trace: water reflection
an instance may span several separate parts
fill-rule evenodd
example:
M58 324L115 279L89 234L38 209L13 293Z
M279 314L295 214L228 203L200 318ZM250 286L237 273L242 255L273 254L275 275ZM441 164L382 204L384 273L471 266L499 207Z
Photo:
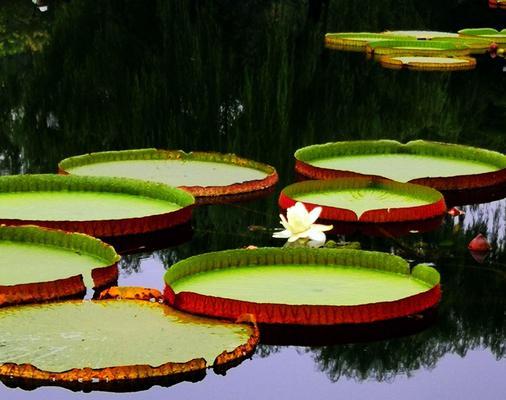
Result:
M222 1L195 7L192 3L152 2L142 8L133 0L125 7L82 0L58 6L50 27L51 39L44 52L29 55L26 61L18 59L1 60L4 67L16 70L16 79L5 81L5 87L19 94L6 100L6 118L16 109L21 117L7 124L8 140L25 154L23 163L29 171L54 171L56 162L64 156L106 149L156 147L229 151L278 165L290 152L303 145L340 139L387 137L404 141L417 138L474 144L505 151L504 145L498 137L500 116L505 114L505 104L500 103L502 74L485 65L481 73L457 74L441 73L431 74L384 71L378 66L364 63L360 55L341 54L322 49L323 22L306 19L306 7L287 1L255 4L251 15ZM349 25L341 19L353 11L350 2L333 1L327 26ZM406 7L414 12L399 18L399 25L421 26L422 11L411 0ZM354 29L385 16L383 4L373 6ZM395 24L389 16L387 26Z

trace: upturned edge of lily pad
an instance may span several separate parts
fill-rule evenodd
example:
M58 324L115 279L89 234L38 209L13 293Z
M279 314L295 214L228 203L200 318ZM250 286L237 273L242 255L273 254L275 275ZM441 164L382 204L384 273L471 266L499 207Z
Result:
M32 243L54 246L75 251L86 252L104 260L104 266L90 269L94 285L93 289L103 288L114 284L118 278L118 269L117 265L120 259L113 247L93 237L84 234L67 232L34 226L10 226L0 225L0 240L7 240L15 242ZM0 307L19 304L43 302L68 298L83 296L86 291L82 275L77 275L50 281L8 285L0 285Z

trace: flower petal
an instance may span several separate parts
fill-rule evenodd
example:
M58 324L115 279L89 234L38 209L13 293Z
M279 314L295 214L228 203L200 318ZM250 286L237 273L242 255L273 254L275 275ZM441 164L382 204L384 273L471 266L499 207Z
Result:
M292 243L293 242L297 241L298 239L302 237L303 236L299 236L302 234L294 234L288 238L288 242Z
M325 244L325 240L323 241L317 241L311 240L307 243L309 247L316 248L321 247Z
M291 232L288 230L284 230L282 231L273 233L272 237L277 238L288 238L292 236L292 232Z
M288 222L283 214L279 214L280 220L281 225L287 230L290 230L290 227Z
M313 224L319 217L322 211L322 207L315 207L309 212L308 217L308 222L309 224Z
M322 231L315 229L310 229L307 236L310 240L319 242L323 241L324 243L326 239L326 235Z
M333 225L326 225L318 224L314 224L310 227L313 229L315 229L323 232L331 230L333 227Z

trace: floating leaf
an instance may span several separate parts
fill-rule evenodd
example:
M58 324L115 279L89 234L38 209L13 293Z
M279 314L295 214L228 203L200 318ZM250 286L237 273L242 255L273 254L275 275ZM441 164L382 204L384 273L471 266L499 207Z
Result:
M96 236L118 236L148 232L164 229L187 222L191 217L191 208L195 198L186 192L166 185L130 179L51 175L18 175L0 177L0 223L10 225L31 224L70 231L82 232Z
M386 31L381 34L390 36L399 37L413 37L419 40L443 39L445 40L449 38L459 37L458 33L435 31L414 30L405 30L401 31Z
M506 156L500 153L483 149L460 145L417 140L404 144L391 140L380 140L376 141L347 141L308 146L295 151L296 164L295 168L298 174L306 178L315 179L330 179L339 177L380 176L402 182L409 182L430 186L442 192L447 196L461 196L463 191L474 191L479 195L486 189L490 188L492 197L497 194L499 196L503 193L495 188L503 188L506 181Z
M90 236L79 234L28 226L20 227L0 226L0 306L31 302L39 302L83 295L87 288L101 288L115 283L118 278L118 272L117 265L119 257L112 247Z
M201 371L208 367L223 367L233 361L237 362L252 353L258 341L258 330L255 326L217 321L181 313L163 304L140 300L71 301L38 305L10 307L0 309L0 322L2 329L0 352L0 376L21 379L28 379L42 384L81 385L98 385L118 382L151 380L156 378L173 377L185 379L187 375Z
M408 39L406 36L402 35L397 36L380 33L360 32L350 32L346 33L327 33L325 36L325 45L330 48L354 51L364 51L369 41L378 41L400 39ZM413 37L411 38L414 40L417 38Z
M439 274L434 268L419 265L410 272L409 265L401 258L384 253L342 249L274 248L263 248L255 250L232 250L198 255L177 263L168 270L165 276L166 287L164 295L165 299L179 309L198 314L233 319L244 313L253 313L259 323L274 323L306 325L328 325L344 323L367 323L409 315L437 305L440 297Z
M292 184L283 189L279 198L279 205L283 210L293 206L297 202L302 202L310 211L316 207L322 207L320 218L325 220L338 221L379 223L392 222L401 222L428 219L444 215L446 208L442 194L434 189L418 185L396 182L381 178L365 177L356 177L352 178L340 178L322 181L308 181Z
M187 153L179 151L149 149L131 150L93 153L68 158L59 163L60 172L80 175L125 177L157 182L179 187L189 191L196 196L218 196L231 195L265 189L274 185L278 179L275 169L268 165L239 157L233 154L226 154L207 152L195 152Z
M466 57L439 57L417 56L398 56L394 57L381 57L379 61L383 67L394 69L400 69L404 68L414 70L437 71L445 71L468 70L474 69L476 66L476 61L474 58Z
M468 29L463 29L457 32L464 37L468 36L484 38L491 39L496 43L505 44L506 42L506 29L499 31L495 29L491 28L472 28Z
M366 52L376 55L406 55L415 56L419 55L456 56L466 55L470 54L470 47L464 44L456 42L439 40L404 40L391 40L387 41L383 40L369 42L366 48Z

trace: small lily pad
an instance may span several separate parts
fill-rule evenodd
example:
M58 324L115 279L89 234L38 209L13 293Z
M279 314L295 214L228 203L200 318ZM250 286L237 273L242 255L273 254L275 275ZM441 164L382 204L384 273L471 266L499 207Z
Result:
M399 56L387 57L385 56L380 58L380 62L383 67L394 69L400 69L404 68L412 70L431 71L445 71L468 70L474 69L476 66L476 61L474 58L466 57L439 57L417 56Z
M101 288L105 286L114 284L118 278L117 264L120 258L112 247L90 236L31 226L18 227L0 226L0 306L31 302L39 302L81 295L89 288Z
M460 36L456 33L436 31L414 30L400 30L396 31L386 31L381 34L390 36L399 37L413 37L419 40L423 40L440 39L444 38L445 39Z
M138 179L166 184L184 189L196 196L217 196L232 195L266 189L273 186L278 180L277 174L274 168L268 165L238 157L237 155L206 152L195 152L187 153L180 151L149 149L141 149L93 153L68 158L60 162L59 167L60 172L78 175L101 176L107 176Z
M382 41L387 41L397 39L409 39L404 35L397 36L393 35L388 35L381 33L359 32L346 32L342 33L327 33L325 36L325 44L327 47L346 50L356 50L360 51L364 50L369 42L373 41L377 42ZM410 39L416 40L415 36Z
M464 37L468 36L484 38L490 39L497 43L501 44L506 43L506 29L499 31L495 29L491 28L472 28L468 29L463 29L457 32Z
M458 56L466 55L470 54L470 47L464 44L450 41L438 40L409 40L403 39L405 40L373 41L369 42L366 48L367 52L378 56L385 55L408 55L413 56L417 55Z
M232 319L243 313L252 313L258 322L303 325L331 325L345 323L367 323L409 315L437 305L440 297L439 274L434 268L419 265L410 272L409 264L401 258L384 253L341 249L277 248L263 248L254 250L232 250L198 255L179 262L170 268L165 275L166 288L164 294L166 301L181 310L197 314Z
M100 237L119 236L149 232L164 229L187 222L191 217L191 208L195 199L187 192L165 185L129 179L50 175L18 175L0 177L0 223L11 225L33 224L53 228L85 233Z
M184 314L158 302L146 301L142 291L131 290L121 291L122 299L107 299L95 301L72 301L11 307L0 309L0 322L2 329L0 352L0 376L35 381L41 384L85 384L98 385L108 383L145 380L173 376L183 377L210 367L219 367L244 358L252 353L258 341L258 331L256 326L219 321ZM127 297L135 297L138 292L140 300L134 300ZM154 297L150 290L147 297Z

